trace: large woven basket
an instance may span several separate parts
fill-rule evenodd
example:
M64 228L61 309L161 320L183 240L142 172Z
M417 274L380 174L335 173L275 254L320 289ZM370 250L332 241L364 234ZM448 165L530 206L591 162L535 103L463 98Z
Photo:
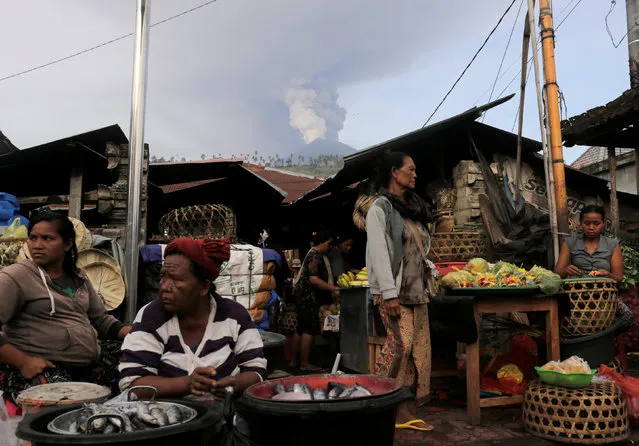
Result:
M232 209L224 205L212 204L206 204L204 205L197 205L175 209L164 215L161 219L159 225L162 235L169 239L181 237L204 238L210 238L215 239L227 237L232 241L236 241L236 217Z
M571 279L563 281L563 291L569 295L571 307L571 315L560 320L560 331L562 337L576 337L592 335L608 329L614 321L618 300L618 291L615 281L608 279Z
M434 233L431 237L431 249L428 256L430 260L436 263L441 262L461 262L470 260L474 258L486 256L486 238L485 234L478 232L451 232L449 233Z
M0 238L0 269L15 263L21 248L25 244L26 239L22 238Z
M630 429L626 404L621 391L616 385L608 381L598 383L594 382L588 387L581 389L571 389L553 386L533 380L526 389L523 410L524 427L527 432L538 437L562 443L577 444L592 444L596 445L614 443L627 439L630 433Z

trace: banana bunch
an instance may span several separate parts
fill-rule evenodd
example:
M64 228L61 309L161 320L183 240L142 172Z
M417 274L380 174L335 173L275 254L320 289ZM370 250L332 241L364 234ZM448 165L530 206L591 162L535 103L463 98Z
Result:
M368 287L369 285L367 271L365 267L360 271L356 275L352 272L345 273L340 276L337 282L341 288L362 287Z

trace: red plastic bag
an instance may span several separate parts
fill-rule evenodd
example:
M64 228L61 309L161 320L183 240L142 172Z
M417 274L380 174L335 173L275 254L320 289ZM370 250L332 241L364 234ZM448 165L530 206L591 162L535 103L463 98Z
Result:
M632 426L639 426L639 378L629 377L624 376L604 365L601 365L598 374L614 382L623 392L626 403L628 409L629 419Z

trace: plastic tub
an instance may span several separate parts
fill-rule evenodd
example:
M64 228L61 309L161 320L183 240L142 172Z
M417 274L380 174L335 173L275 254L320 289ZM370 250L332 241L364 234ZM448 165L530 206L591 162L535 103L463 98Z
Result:
M467 264L469 262L441 262L435 264L437 270L440 276L442 276L455 271L463 269Z
M597 372L597 370L593 370L589 373L570 373L572 374L563 373L551 370L544 370L539 367L535 367L535 369L539 375L542 382L552 385L570 388L582 388L588 386Z
M285 347L287 339L286 336L277 333L262 331L260 333L264 346L264 353L269 371L279 368L283 368L286 366L285 351Z
M408 389L399 387L396 380L382 378L372 375L311 375L305 376L284 378L257 384L246 390L238 402L237 409L248 424L252 440L264 446L325 446L329 444L333 446L371 445L392 446L394 437L396 409L402 403L412 398L412 394ZM296 383L305 383L314 389L318 387L327 387L329 381L342 383L348 386L359 384L365 386L372 392L373 396L356 399L290 402L272 401L273 387L280 382L283 386Z
M218 437L217 430L223 415L220 407L187 400L176 400L172 402L185 405L196 410L198 414L194 420L183 424L157 429L152 429L130 433L121 433L101 435L64 435L52 433L48 430L48 424L58 416L73 410L80 409L83 405L70 405L53 409L48 409L37 413L27 414L18 426L16 434L18 438L31 442L31 446L70 445L99 445L103 444L129 446L157 446L161 444L179 444L200 445L217 444ZM170 402L172 400L161 400Z

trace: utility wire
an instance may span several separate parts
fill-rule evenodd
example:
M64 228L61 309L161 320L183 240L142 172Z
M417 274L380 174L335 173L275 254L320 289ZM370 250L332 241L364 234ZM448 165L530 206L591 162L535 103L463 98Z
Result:
M491 102L498 80L499 80L501 71L514 33L524 1L525 0L521 0L518 10L515 16L509 37L506 46L494 81L492 87L488 102ZM486 111L481 118L483 123L488 111Z
M94 46L55 60L37 66L0 78L0 82L1 82L29 73L51 66L76 57L125 39L134 35L136 33L128 33ZM151 24L150 27L160 25L195 11L216 2L218 0L211 0L194 7L155 23Z
M608 19L611 14L615 8L616 6L616 0L612 0L611 3L610 9L608 13L605 17L605 23L606 29L611 41L614 48L618 48L624 40L628 34L628 32L620 39L618 43L616 43L609 26Z
M429 117L423 126L424 128L427 125L452 92L481 52L504 19L509 12L512 8L516 1L517 0L512 0L512 1L495 26L491 31L480 47L457 79L441 101Z
M498 96L500 99L511 84L518 79L521 73L521 68L516 75L507 85ZM520 60L514 60L504 72L499 76L499 80L505 76ZM582 0L579 0L578 4L564 17L560 23L554 30L558 30L561 25L565 22L575 9ZM473 105L476 106L481 100L491 89L491 87L487 88ZM560 15L570 7L576 0L571 0L568 4L564 6L558 15ZM539 36L537 39L538 45L542 42ZM532 57L528 61L529 66L532 61Z

